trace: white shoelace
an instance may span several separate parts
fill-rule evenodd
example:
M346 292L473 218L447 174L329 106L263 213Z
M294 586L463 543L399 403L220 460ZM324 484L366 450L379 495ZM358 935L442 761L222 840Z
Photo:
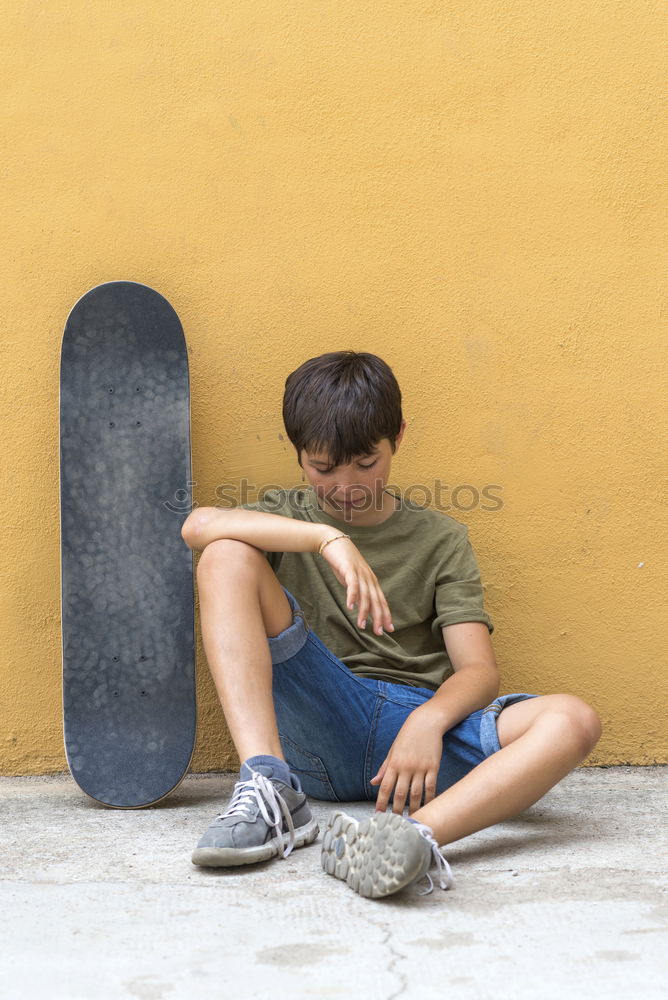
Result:
M261 814L267 825L275 831L279 854L286 859L291 852L295 842L294 824L287 804L270 780L260 773L253 771L251 778L236 783L233 795L226 810L215 818L222 819L232 816L245 816L252 820L252 807L257 803ZM287 845L283 845L282 822L284 817L288 828L289 839Z
M428 842L431 848L438 872L439 885L442 890L446 890L450 888L454 881L450 867L433 835L432 831L428 826L413 821L422 837ZM429 894L433 891L434 885L431 876L427 873L424 877L429 882L425 889L418 892L419 896Z

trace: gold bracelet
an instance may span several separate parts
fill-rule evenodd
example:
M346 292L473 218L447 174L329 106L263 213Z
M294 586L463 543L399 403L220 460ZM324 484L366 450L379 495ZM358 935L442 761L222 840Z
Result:
M326 540L321 543L318 550L318 555L322 555L323 549L331 542L340 538L351 538L348 534L341 533Z

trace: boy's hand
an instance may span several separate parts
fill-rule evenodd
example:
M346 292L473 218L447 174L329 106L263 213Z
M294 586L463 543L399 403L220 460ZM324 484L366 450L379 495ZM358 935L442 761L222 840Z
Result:
M437 778L441 760L443 730L419 706L410 714L399 731L386 758L375 777L371 779L371 785L380 785L376 806L377 811L384 811L392 798L394 813L402 814L409 797L409 815L421 807L424 792L424 805L435 797Z
M366 626L367 618L371 617L374 632L381 635L384 629L390 632L394 631L390 610L377 578L371 568L353 542L346 538L338 538L322 549L322 556L330 565L338 581L347 588L346 600L348 609L352 610L357 604L358 608L357 626L363 630Z

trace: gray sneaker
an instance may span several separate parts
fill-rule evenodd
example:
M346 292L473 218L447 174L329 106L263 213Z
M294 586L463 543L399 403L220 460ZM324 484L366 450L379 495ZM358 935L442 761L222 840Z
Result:
M319 830L296 777L290 774L291 785L273 777L273 768L269 765L260 765L252 769L244 763L227 809L216 817L198 843L192 855L192 863L199 866L223 867L250 864L267 860L275 856L287 857L294 848L313 842L317 837Z
M360 822L340 810L331 814L324 837L321 856L322 867L328 873L344 881L363 897L378 898L398 892L410 883L425 877L428 881L427 887L420 894L432 892L433 882L427 872L435 859L438 868L440 888L447 889L452 885L451 871L429 827L411 822L397 814L379 812Z

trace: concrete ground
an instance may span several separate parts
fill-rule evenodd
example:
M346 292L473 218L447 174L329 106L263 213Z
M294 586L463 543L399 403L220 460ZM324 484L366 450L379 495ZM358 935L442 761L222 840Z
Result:
M191 848L232 791L234 775L190 776L164 804L142 811L110 811L85 798L68 776L0 779L1 850L0 855L0 997L12 1000L47 997L51 1000L159 1000L355 998L386 1000L397 997L460 1000L553 1000L616 998L651 1000L668 996L667 768L579 769L523 816L449 846L447 853L456 880L452 890L419 897L414 886L384 901L365 900L320 869L318 844L297 851L287 859L236 870L198 870L189 863ZM346 809L359 818L371 812L370 804L353 804ZM313 802L322 827L331 806Z

